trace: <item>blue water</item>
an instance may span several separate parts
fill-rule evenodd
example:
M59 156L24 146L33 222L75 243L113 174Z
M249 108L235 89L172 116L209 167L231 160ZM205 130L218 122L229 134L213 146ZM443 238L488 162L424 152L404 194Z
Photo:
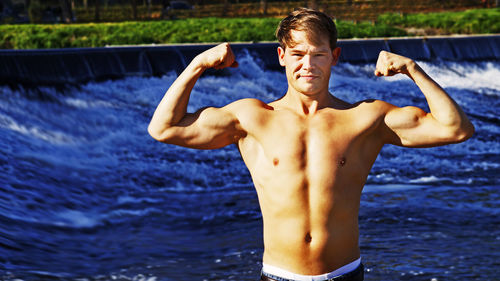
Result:
M261 215L251 180L235 146L208 152L192 150L154 142L146 132L148 122L157 104L175 77L173 73L160 78L135 77L60 88L40 87L36 89L0 87L0 280L258 280L262 249ZM386 145L374 166L362 196L360 215L360 244L366 269L366 280L499 280L500 264L500 118L497 111L500 106L500 64L496 62L454 63L446 62L422 63L422 67L436 79L465 110L476 127L476 135L465 143L426 149L406 149ZM242 53L239 68L230 70L230 76L203 76L194 89L189 107L190 111L206 105L220 106L240 98L255 97L268 102L281 96L286 90L285 74L260 69L258 59ZM404 77L377 78L372 75L373 65L351 65L343 63L333 69L331 92L351 102L368 98L383 99L399 106L416 105L426 108L424 98L410 80Z

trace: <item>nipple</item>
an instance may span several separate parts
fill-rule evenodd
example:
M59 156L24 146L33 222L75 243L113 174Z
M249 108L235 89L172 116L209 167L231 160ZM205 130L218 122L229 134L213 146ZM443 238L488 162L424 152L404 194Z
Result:
M273 158L273 165L276 166L279 164L279 159L277 158Z

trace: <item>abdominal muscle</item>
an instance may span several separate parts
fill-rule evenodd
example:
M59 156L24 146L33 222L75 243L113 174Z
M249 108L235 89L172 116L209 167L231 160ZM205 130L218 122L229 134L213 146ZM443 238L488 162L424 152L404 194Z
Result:
M286 180L289 185L271 186L256 186L263 216L264 230L264 242L265 248L263 260L265 264L272 265L297 274L308 275L317 275L327 273L339 268L359 258L358 234L358 221L359 199L342 198L342 194L335 192L335 187L326 188L305 183L294 184ZM325 192L325 188L331 190Z
M269 157L260 147L253 147L247 155L248 150L242 150L242 155L251 173L258 196L264 224L264 253L263 262L297 274L308 275L318 275L333 271L359 258L358 233L358 213L361 192L366 176L358 173L360 167L354 163L354 159L346 159L334 156L335 152L314 153L317 157L310 155L311 149L305 152L290 143L283 151L276 147L272 149L276 157ZM350 163L343 166L342 161Z

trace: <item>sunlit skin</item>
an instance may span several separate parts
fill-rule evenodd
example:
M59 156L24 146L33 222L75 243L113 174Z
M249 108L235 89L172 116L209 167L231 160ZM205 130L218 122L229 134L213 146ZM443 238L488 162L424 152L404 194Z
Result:
M332 51L330 45L324 40L323 44L319 46L308 44L307 38L304 38L305 33L300 31L292 31L292 35L294 39L294 46L289 46L284 50L280 46L278 49L278 54L280 65L285 67L286 75L289 87L288 92L293 92L293 96L300 96L299 92L312 98L317 97L325 97L329 96L328 91L328 87L331 69L337 62L340 52L340 47Z
M210 67L221 68L238 66L228 43L221 44L197 56L171 86L156 109L148 129L151 136L162 142L198 149L215 149L231 144L236 144L255 184L263 217L264 237L264 249L263 262L298 274L315 275L327 273L358 259L360 255L358 240L358 215L361 193L370 170L384 144L392 144L409 147L433 146L463 141L471 136L474 129L461 109L417 64L408 58L385 52L381 53L374 73L379 76L401 73L413 79L428 101L431 114L415 107L400 108L379 100L366 101L350 104L335 97L327 91L332 67L336 65L341 49L331 49L326 38L318 45L312 44L303 31L293 31L292 37L295 45L277 49L280 63L285 69L289 88L283 97L267 104L257 99L238 100L221 108L208 107L193 113L185 113L190 93L195 83L204 70Z

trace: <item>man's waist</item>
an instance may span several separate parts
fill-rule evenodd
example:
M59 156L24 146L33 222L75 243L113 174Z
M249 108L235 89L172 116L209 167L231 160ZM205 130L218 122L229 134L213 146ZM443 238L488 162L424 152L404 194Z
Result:
M355 280L362 280L363 276L363 266L361 263L361 258L359 258L354 261L347 264L330 272L318 275L308 275L298 274L275 266L263 263L262 272L262 280L277 281L320 281Z
M360 256L359 246L344 248L340 246L336 248L330 248L330 250L316 251L311 249L303 251L296 251L292 249L281 251L270 251L266 245L263 258L263 264L274 266L285 269L296 274L303 275L319 275L328 272L334 272L338 269L340 269L354 261L358 260Z
M310 232L297 230L286 233L281 233L278 231L269 233L265 230L264 237L265 250L264 253L264 262L271 264L278 264L286 266L288 268L296 268L299 272L303 268L308 268L311 264L318 265L314 267L328 270L342 266L346 263L354 260L360 257L359 244L358 229L336 229L324 233Z

